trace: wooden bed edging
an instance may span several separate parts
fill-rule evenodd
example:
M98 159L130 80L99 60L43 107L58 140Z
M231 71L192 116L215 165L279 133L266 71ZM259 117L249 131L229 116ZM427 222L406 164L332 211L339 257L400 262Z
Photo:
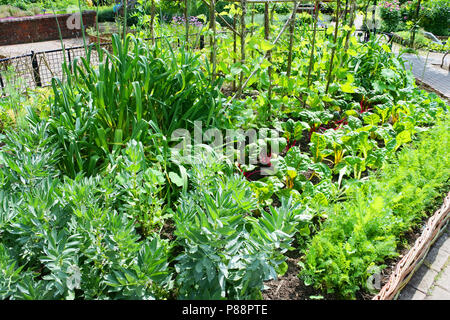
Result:
M373 300L392 300L397 298L401 290L408 282L416 270L421 264L423 259L428 252L431 246L439 236L442 229L446 226L449 221L450 215L450 191L445 198L441 207L429 218L425 227L420 237L416 240L414 245L402 259L397 264L387 283L383 287Z

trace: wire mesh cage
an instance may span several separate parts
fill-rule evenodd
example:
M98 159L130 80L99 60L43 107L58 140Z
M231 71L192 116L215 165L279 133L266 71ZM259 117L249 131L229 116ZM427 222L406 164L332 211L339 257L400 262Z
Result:
M63 49L39 52L32 52L28 54L20 56L0 59L0 95L7 95L6 90L8 86L21 90L33 89L39 87L45 87L51 85L52 78L63 78L63 68L62 66L65 61L70 65L77 57L86 57L86 53L90 51L90 63L97 66L99 62L98 52L98 48L110 51L112 47L111 43L101 43L99 46L92 44L86 48L82 46Z
M7 86L13 86L20 90L34 89L38 87L45 87L51 85L52 78L63 78L63 63L66 61L70 66L76 58L85 57L87 52L90 56L90 64L94 66L99 65L99 57L98 50L105 50L112 53L112 42L96 42L88 45L55 50L39 52L32 52L28 54L20 56L7 58L0 57L0 96L7 95L6 90ZM192 34L191 42L191 46L201 49L205 47L205 37L199 33ZM181 46L184 40L177 36L170 37L165 37L173 48ZM163 38L159 37L154 39L163 42ZM143 40L151 42L151 38Z

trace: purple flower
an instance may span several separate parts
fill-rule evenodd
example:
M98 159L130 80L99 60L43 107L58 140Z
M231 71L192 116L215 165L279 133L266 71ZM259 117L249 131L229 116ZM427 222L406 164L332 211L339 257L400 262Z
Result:
M189 24L194 26L199 27L203 26L203 23L195 16L191 16L187 19L189 23ZM172 24L179 25L185 24L186 22L186 18L185 20L184 16L173 16L172 19Z

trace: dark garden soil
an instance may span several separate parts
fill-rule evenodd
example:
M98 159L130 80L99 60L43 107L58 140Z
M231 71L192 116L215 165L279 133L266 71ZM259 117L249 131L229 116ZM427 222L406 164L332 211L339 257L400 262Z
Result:
M308 300L320 298L327 300L332 300L339 299L338 296L326 294L315 289L311 286L306 286L299 276L300 268L298 264L302 257L298 248L286 254L288 268L285 274L276 280L267 281L265 284L267 288L262 294L264 300ZM443 192L443 197L438 198L434 206L429 208L428 215L424 216L417 226L408 232L403 237L403 241L398 247L399 256L395 258L389 259L385 262L386 267L381 271L381 288L386 284L395 268L398 263L414 244L417 238L421 235L422 229L428 219L442 203L442 199L447 194ZM173 224L166 224L162 231L162 238L174 240L173 230L175 229ZM417 80L418 87L427 91L435 93L442 98L448 103L449 99L444 96L427 85ZM303 151L309 151L308 143L309 139L305 134L300 141L296 141L294 145L298 146ZM368 292L358 292L355 299L362 300L370 300L376 295ZM228 96L232 96L233 92L231 87L222 88L222 92ZM274 196L272 205L276 206L280 205L279 199ZM303 173L307 179L311 178L312 170ZM256 172L252 180L258 180L259 176ZM317 183L318 178L313 177L312 182ZM368 169L363 175L368 175ZM268 212L268 207L264 209ZM253 96L253 93L248 95Z
M174 222L171 220L167 220L162 229L160 233L162 239L166 239L170 241L174 241L175 239L175 237L174 232L176 227L175 226Z

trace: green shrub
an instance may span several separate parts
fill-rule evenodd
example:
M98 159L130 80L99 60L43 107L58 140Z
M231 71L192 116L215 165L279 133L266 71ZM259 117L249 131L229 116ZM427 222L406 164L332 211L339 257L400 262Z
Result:
M383 31L389 32L396 31L402 28L401 26L402 20L402 11L400 7L400 4L398 0L393 0L391 1L386 1L381 4L380 9L380 15L382 19L382 27Z
M99 23L104 22L115 22L116 16L116 15L114 12L112 7L107 7L109 8L99 8L98 15L98 21Z
M277 14L281 14L283 15L291 13L293 8L293 3L273 3L270 7L269 11L271 11L273 7L271 6L275 6L275 11ZM248 5L248 9L252 9L254 6L256 13L264 14L265 9L265 5L261 3L255 3L257 4Z
M336 7L336 3L332 2L323 2L320 8L320 12L321 12L328 15L333 15L335 11Z
M293 4L291 3L276 3L275 12L279 14L288 14L292 12L293 8Z
M0 5L7 5L11 8L15 8L12 10L26 10L28 5L33 2L29 1L19 0L14 1L6 0L0 0Z
M432 1L423 3L424 8L423 13L420 24L425 30L431 32L436 35L441 36L445 36L450 35L450 0L440 0L436 1Z
M312 15L306 12L303 12L299 14L298 13L296 22L299 24L303 24L310 25L312 24L314 19L313 19Z
M94 6L108 6L115 5L113 4L117 1L113 0L93 0L92 2Z
M14 125L15 124L14 119L11 113L13 112L9 112L2 107L0 107L0 133L3 133L8 129L12 128Z
M34 7L38 7L47 9L51 9L66 10L70 6L78 6L78 0L55 0L57 1L49 0L0 0L0 5L9 5L20 9L25 11L29 10ZM88 8L87 2L83 0L81 4L83 8Z
M134 213L125 204L133 199L138 208L148 203L152 193L144 194L138 199L129 194L133 189L122 190L124 179L130 179L129 173L138 175L135 180L131 177L130 182L144 189L146 183L152 191L155 183L145 175L140 176L142 161L138 162L131 155L138 152L132 143L124 155L130 158L123 163L128 167L115 163L118 170L106 175L89 178L78 176L74 179L60 179L60 172L56 169L59 152L53 145L53 141L48 131L48 123L30 114L30 127L17 133L9 133L4 143L0 161L0 299L162 299L167 297L172 285L168 264L170 246L155 233L145 238L137 233L136 222L130 215Z
M439 0L437 1L422 1L418 17L419 25L427 31L431 32L436 35L440 35L445 36L450 34L450 0ZM380 15L382 19L382 27L383 31L391 32L410 29L406 23L415 19L416 17L417 1L409 2L395 0L391 1L389 0L382 3L380 7Z

